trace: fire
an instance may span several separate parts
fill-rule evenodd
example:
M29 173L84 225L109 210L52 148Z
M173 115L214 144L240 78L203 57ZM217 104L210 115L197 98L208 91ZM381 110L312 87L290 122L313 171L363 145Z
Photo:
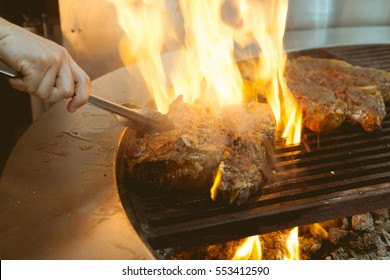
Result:
M294 227L290 232L289 236L287 240L287 248L289 253L289 257L286 257L283 259L288 260L299 260L299 250L298 231L298 227Z
M144 60L139 65L140 70L150 91L153 95L158 110L163 113L168 112L168 107L174 98L173 94L168 90L167 79L161 58L161 53L168 39L174 35L165 5L165 0L159 0L139 1L135 0L131 1L123 0L107 0L115 6L118 16L118 21L126 36L122 38L119 48L122 59L126 65L137 60Z
M211 199L215 201L217 197L218 191L219 188L222 182L222 179L224 164L223 160L219 165L217 172L217 173L215 176L213 185L210 190Z
M170 104L177 96L182 95L185 102L192 104L200 100L204 103L217 108L230 104L240 104L243 100L243 81L233 56L235 43L243 45L248 44L248 33L254 38L261 50L257 81L264 89L267 101L273 110L278 127L282 132L287 144L299 143L301 128L301 114L294 99L288 89L284 77L286 58L283 46L283 42L288 6L288 0L236 0L235 5L240 18L238 26L229 25L222 19L221 12L225 0L203 1L180 0L178 7L183 17L185 32L184 44L178 57L173 63L170 73L165 73L161 54L169 43L176 40L177 35L168 11L165 0L107 0L116 6L119 22L126 35L120 45L120 52L125 64L138 60L144 60L138 64L149 90L153 95L158 110L163 113L167 112Z
M226 105L243 103L244 97L243 80L234 58L235 44L248 45L248 34L257 43L261 51L256 78L256 82L260 85L275 116L279 132L283 131L282 137L286 139L286 144L300 143L302 115L293 96L289 91L284 76L287 55L284 50L283 41L289 0L236 0L232 2L236 9L239 24L233 25L227 23L222 17L222 10L225 0L202 1L180 0L178 7L183 17L185 32L184 44L179 53L171 63L170 71L165 71L161 54L169 43L176 40L177 35L165 0L109 0L116 8L119 22L126 35L120 45L120 52L125 64L138 60L138 66L149 90L152 94L157 108L161 113L167 113L170 105L178 95L182 95L184 102L191 104L200 102L216 110ZM212 188L212 198L215 199L220 185L221 170L219 170Z
M320 224L316 223L309 226L310 233L314 236L318 236L324 239L328 238L328 234L327 232Z
M256 236L253 236L243 239L241 245L237 248L233 258L233 260L262 260L262 249L259 235ZM285 246L288 252L288 255L284 256L284 260L299 260L300 258L299 250L298 231L298 227L294 227L289 233Z
M250 260L248 259L255 260L261 260L262 256L261 247L259 236L252 236L247 238L246 238L239 248L237 249L233 258L233 260Z
M264 87L266 99L273 111L278 126L278 130L283 131L282 137L286 139L286 144L296 144L300 142L301 134L302 114L297 105L296 101L288 89L284 75L286 63L286 54L284 50L283 42L288 6L288 0L266 0L262 1L246 0L240 0L239 5L242 16L244 28L245 31L252 33L260 48L261 52L257 77L257 82Z
M186 68L190 70L185 80L187 85L185 91L179 93L183 95L185 101L191 103L195 102L197 98L204 98L216 108L226 105L233 104L240 104L242 101L242 96L243 82L238 68L233 58L234 46L233 38L234 34L232 30L228 28L221 18L221 7L225 0L203 1L181 0L180 5L181 11L183 15L186 32L185 42L186 48L184 55Z

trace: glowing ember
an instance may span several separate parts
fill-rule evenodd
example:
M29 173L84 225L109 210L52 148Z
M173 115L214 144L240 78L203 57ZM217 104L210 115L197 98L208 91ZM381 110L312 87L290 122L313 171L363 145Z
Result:
M233 258L233 260L261 260L262 254L261 250L261 246L259 238L259 236L253 236L246 238L241 246L237 249Z
M286 257L283 259L288 260L299 260L299 250L298 231L298 227L294 227L290 232L289 236L287 240L287 248L289 252L289 257Z

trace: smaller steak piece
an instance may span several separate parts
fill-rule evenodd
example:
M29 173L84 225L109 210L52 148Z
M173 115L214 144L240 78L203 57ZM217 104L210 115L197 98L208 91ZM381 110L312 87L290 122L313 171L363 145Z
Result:
M285 74L287 81L288 88L295 98L303 113L302 118L303 125L313 131L317 131L317 132L330 130L339 128L346 118L347 104L342 100L338 99L334 92L309 80L305 76L295 64L288 60Z
M298 104L302 110L302 121L303 125L313 131L325 131L339 128L346 118L347 103L337 98L334 92L309 80L292 61L288 59L285 71L285 75L288 87L290 91L296 99ZM254 97L262 102L266 102L265 92L266 86L257 80L256 76L258 65L257 60L253 60L242 61L238 64L245 83L245 88L247 92L252 92L252 99Z
M126 154L130 177L143 184L158 188L167 189L180 187L191 188L196 185L201 185L212 180L212 172L222 159L223 152L225 148L231 141L230 131L226 128L222 118L206 108L191 106L182 102L182 98L178 98L171 106L170 110L167 116L173 122L175 129L166 132L154 134L147 134L128 143Z
M222 173L221 182L218 191L224 197L228 197L228 201L239 205L245 203L250 197L254 193L258 191L264 182L267 175L266 145L273 141L275 130L275 121L270 107L266 104L254 103L227 106L223 108L222 113L227 126L233 130L235 138L231 145L224 150L223 161L218 168Z
M347 120L352 123L360 123L366 131L372 131L381 128L381 124L386 114L384 99L388 99L390 88L390 74L383 71L367 68L353 66L343 61L332 59L318 59L307 57L300 57L290 62L289 67L294 66L296 71L301 72L302 75L317 85L332 91L336 96L337 99L346 103L347 107L345 114Z

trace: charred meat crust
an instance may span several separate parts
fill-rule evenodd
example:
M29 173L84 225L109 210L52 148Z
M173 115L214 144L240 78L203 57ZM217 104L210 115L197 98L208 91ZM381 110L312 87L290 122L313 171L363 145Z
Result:
M204 107L191 106L184 103L180 99L173 102L168 116L175 125L175 129L162 133L145 135L141 138L134 139L128 143L126 153L128 168L128 176L148 188L169 189L179 189L183 188L192 189L199 187L210 188L213 182L213 173L223 161L223 167L222 181L218 191L224 197L231 203L241 204L248 200L251 195L260 189L265 179L264 172L266 164L265 142L272 141L274 133L275 123L271 110L268 105L256 103L242 105L228 106L218 113L213 112Z
M354 124L358 123L368 132L380 129L386 113L384 102L390 102L390 73L380 70L355 66L341 60L304 57L288 60L286 64L285 75L289 89L296 99L303 113L303 125L313 131L320 132L339 128L346 121ZM254 71L255 63L251 60L239 64L246 86L264 98L263 94L257 85L256 71Z
M323 119L317 129L310 121L306 122L306 126L315 131L320 131L339 127L336 122L329 125L329 119L333 120L336 115L340 116L345 115L345 119L352 123L359 123L367 131L373 131L381 128L382 121L386 115L384 100L388 100L390 85L390 75L386 72L369 68L365 68L351 65L343 61L332 59L318 59L307 57L300 57L289 62L287 66L286 73L287 81L289 86L301 80L295 78L299 75L313 83L304 83L305 86L309 85L317 86L304 95L309 99L314 101L318 90L324 95L332 96L330 92L334 93L336 102L332 102L330 118ZM293 89L292 93L299 97L303 92L297 93ZM310 111L305 111L306 114L311 115Z

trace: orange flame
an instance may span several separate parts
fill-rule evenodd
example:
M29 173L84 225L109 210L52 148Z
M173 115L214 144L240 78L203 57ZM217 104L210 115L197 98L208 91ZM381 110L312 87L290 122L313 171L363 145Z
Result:
M233 31L221 20L221 7L225 0L202 1L180 0L180 7L183 15L186 32L185 42L186 46L186 50L183 54L185 65L187 71L181 68L181 72L186 74L184 91L178 93L183 95L186 102L192 103L198 98L206 99L211 104L216 107L232 104L239 104L242 100L242 96L243 82L238 68L234 60L233 55L234 50ZM180 88L183 91L183 79ZM174 82L174 88L178 84Z
M223 170L224 166L224 162L223 161L219 164L217 172L215 176L213 185L210 190L210 194L213 201L215 201L217 197L218 193L218 190L221 185L222 181Z
M144 60L139 66L141 73L145 80L150 91L153 95L157 108L160 112L167 113L169 104L175 97L168 91L167 82L167 78L164 71L161 55L164 45L169 37L174 36L167 13L164 0L135 0L131 1L123 0L107 0L115 6L117 13L119 23L125 33L125 37L123 37L120 43L120 54L124 63L127 64L137 60Z
M252 236L247 238L246 238L236 251L233 260L250 260L248 259L255 260L261 260L262 256L261 247L259 236Z
M320 224L316 223L309 226L310 233L314 236L316 236L320 237L324 239L328 238L328 233Z
M283 46L283 42L288 6L288 0L237 0L236 5L241 17L240 28L234 28L222 20L221 11L224 0L203 1L181 0L179 6L184 19L185 35L185 45L167 78L161 58L161 53L170 40L176 36L164 0L107 0L114 4L117 10L119 22L127 37L120 44L122 59L127 63L137 60L148 59L138 64L149 89L153 95L158 110L163 113L167 112L169 105L178 95L182 95L185 102L192 104L198 100L213 106L217 108L224 105L241 103L243 99L243 81L233 57L235 41L241 44L247 43L247 34L251 34L261 49L260 66L257 75L257 81L264 89L267 101L273 110L279 131L282 131L287 144L299 143L300 139L302 114L287 86L284 76L286 57Z
M289 91L284 76L286 61L286 54L284 50L283 42L288 6L288 0L266 0L262 1L246 0L240 0L238 5L242 15L243 24L245 33L249 32L253 35L261 50L258 74L257 80L264 88L268 104L271 106L278 126L278 130L283 131L282 137L286 139L286 144L295 144L300 142L302 121L302 114L298 107L295 99Z

